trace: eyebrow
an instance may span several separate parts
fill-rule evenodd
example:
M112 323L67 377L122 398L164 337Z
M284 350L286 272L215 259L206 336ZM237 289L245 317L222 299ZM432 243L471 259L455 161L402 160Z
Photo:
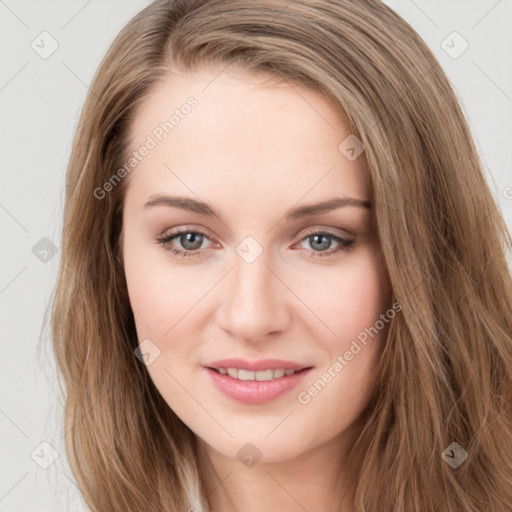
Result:
M337 197L322 202L310 204L293 208L286 213L285 218L294 220L323 213L347 206L358 207L365 209L371 209L371 203L367 200L345 197ZM149 201L144 204L144 209L159 206L163 206L174 207L207 216L215 216L221 219L220 214L205 202L188 197L158 194L154 194L149 197Z

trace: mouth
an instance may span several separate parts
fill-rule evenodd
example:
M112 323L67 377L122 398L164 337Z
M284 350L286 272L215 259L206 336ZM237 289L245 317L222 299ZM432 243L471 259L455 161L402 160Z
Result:
M208 364L204 366L215 388L230 398L244 404L262 404L270 402L298 386L314 366L306 366L286 361L270 360L255 362L231 359Z

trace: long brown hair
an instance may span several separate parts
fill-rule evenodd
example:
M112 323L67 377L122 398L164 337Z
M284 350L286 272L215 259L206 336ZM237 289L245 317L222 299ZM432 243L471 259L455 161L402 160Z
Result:
M93 191L103 187L130 157L129 131L137 107L156 84L169 79L169 69L195 70L204 65L237 66L253 73L271 73L319 92L348 116L354 132L366 147L363 155L369 171L374 223L394 299L403 309L391 322L378 376L380 384L364 414L364 425L352 451L355 512L395 511L510 512L512 505L512 285L504 254L512 240L485 181L480 160L464 116L447 77L423 40L402 18L378 0L157 0L134 17L116 38L99 67L83 107L67 171L62 253L51 318L54 349L65 387L65 428L67 456L81 491L91 510L100 512L209 510L199 475L195 437L163 400L133 350L139 345L127 294L119 242L126 177L99 197ZM453 468L442 454L453 448L467 452L467 460Z

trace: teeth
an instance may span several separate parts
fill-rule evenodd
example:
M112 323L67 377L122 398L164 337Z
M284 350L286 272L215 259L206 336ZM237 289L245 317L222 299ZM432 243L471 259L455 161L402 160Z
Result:
M224 375L228 375L233 378L245 381L267 381L280 378L284 376L288 376L294 374L297 370L289 369L271 369L259 371L251 371L243 369L229 368L218 368L218 372Z

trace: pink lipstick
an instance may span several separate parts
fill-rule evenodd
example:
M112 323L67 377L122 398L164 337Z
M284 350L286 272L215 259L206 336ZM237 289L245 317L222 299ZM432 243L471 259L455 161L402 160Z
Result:
M274 359L269 359L257 361L252 361L241 359L226 359L208 363L204 366L216 388L231 398L245 404L261 404L270 402L298 385L313 366L293 362Z

